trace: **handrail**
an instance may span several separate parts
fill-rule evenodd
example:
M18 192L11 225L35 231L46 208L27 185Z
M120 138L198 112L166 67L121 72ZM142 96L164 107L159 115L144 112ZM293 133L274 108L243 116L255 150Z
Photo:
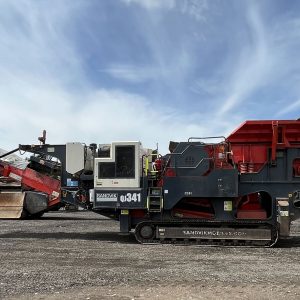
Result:
M153 153L149 154L146 154L142 155L142 162L143 166L145 163L145 167L143 169L144 173L147 177L149 169L149 157L156 157L156 159L160 158L162 156L158 153ZM156 170L152 170L149 172L157 173L157 171Z
M223 138L224 140L225 141L226 141L226 137L224 136L213 136L209 137L192 137L188 138L188 142L191 142L191 140L196 139L200 140L203 139L212 139Z

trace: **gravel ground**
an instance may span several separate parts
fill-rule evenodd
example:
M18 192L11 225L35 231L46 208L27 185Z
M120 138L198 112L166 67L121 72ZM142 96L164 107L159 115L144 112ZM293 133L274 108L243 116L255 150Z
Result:
M162 245L141 245L136 243L133 236L123 236L118 234L118 223L107 219L91 212L66 213L47 213L41 220L0 220L0 299L172 299L282 299L300 299L300 222L295 222L292 229L292 238L275 248L233 248Z

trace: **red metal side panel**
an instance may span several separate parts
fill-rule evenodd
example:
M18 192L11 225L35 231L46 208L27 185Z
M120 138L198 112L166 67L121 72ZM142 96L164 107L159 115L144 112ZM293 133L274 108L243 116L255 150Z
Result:
M239 143L265 143L269 144L272 143L273 133L273 125L275 121L278 125L279 133L281 127L282 133L282 140L278 142L282 144L293 143L300 143L300 121L296 120L266 120L264 121L246 121L242 124L234 131L229 135L227 139L230 143L234 144Z
M276 150L281 149L295 147L300 147L300 121L294 120L264 120L262 121L247 121L245 122L233 132L229 135L227 139L230 143L234 162L240 166L246 172L256 172L267 162L268 156L268 152L271 148L271 159L276 160Z

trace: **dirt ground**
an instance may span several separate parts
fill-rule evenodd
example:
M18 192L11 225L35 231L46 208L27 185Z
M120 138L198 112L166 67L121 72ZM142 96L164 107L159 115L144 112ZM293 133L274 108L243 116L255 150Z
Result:
M300 299L300 222L295 222L292 229L292 238L275 248L231 248L163 245L141 245L136 243L133 236L122 236L118 234L118 223L107 219L91 212L80 212L72 213L59 212L46 214L41 220L0 220L0 299L166 299L282 299Z

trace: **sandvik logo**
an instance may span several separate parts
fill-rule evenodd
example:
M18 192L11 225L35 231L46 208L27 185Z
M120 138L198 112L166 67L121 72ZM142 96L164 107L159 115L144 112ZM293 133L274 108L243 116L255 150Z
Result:
M118 196L118 194L116 193L100 193L96 195L96 201L99 202L117 202Z

